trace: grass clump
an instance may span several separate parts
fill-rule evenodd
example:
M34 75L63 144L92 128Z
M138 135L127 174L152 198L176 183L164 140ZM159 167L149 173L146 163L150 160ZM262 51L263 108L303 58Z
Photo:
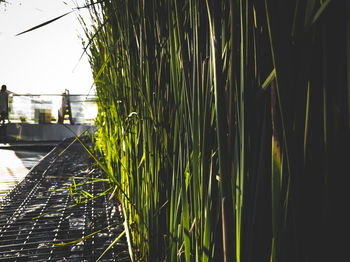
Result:
M291 1L283 4L277 1L249 1L143 0L113 1L105 0L89 5L94 28L86 31L89 38L90 58L96 85L99 112L97 120L98 129L96 145L102 156L109 179L115 186L114 195L121 200L128 223L126 229L131 231L130 242L136 261L320 261L334 256L334 251L339 242L330 227L342 227L341 221L336 225L334 216L340 215L344 197L341 170L349 168L345 156L339 151L349 152L349 107L348 90L349 40L347 36L349 7L345 2L327 1ZM317 249L327 250L322 256ZM334 27L341 33L336 35Z

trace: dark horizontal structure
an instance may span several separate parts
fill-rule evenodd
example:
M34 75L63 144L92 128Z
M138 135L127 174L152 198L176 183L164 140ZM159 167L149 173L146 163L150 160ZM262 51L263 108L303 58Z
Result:
M74 125L52 124L40 124L18 123L9 123L2 127L6 129L5 133L7 139L11 142L15 141L38 142L62 141L62 140L73 137L76 135L80 135L86 132L90 133L90 134L96 130L96 126L88 125Z
M74 139L68 139L54 149L37 165L33 168L23 181L16 186L12 191L3 198L0 209L0 261L96 261L101 255L123 231L123 221L117 203L110 202L108 194L103 194L109 187L109 183L102 179L102 173L99 168L94 165L85 149L77 142L70 144ZM129 261L128 249L126 239L123 237L107 251L100 261ZM101 178L101 182L86 183Z

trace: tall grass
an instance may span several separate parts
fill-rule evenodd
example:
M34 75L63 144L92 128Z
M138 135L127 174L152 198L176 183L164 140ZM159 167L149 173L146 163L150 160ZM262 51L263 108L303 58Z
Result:
M346 190L343 183L342 170L348 170L347 158L349 151L349 69L349 42L348 25L349 5L339 1L258 1L238 0L234 1L162 0L105 0L89 6L95 28L85 31L90 39L90 59L97 89L99 112L97 123L99 127L96 144L108 169L109 179L115 186L115 194L125 207L128 224L132 236L131 244L137 261L319 261L335 258L336 247L341 251L337 230L346 224L336 219L342 213Z

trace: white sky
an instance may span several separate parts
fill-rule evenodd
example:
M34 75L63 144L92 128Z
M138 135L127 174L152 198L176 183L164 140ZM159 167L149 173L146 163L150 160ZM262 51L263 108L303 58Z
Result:
M71 0L67 0L68 5L64 4L63 0L8 0L9 4L5 6L0 3L0 85L6 84L9 90L21 94L27 93L36 94L60 94L67 88L71 94L87 94L93 82L91 71L86 54L76 67L83 50L82 42L78 35L85 36L77 17L78 13L88 20L88 12L86 9L74 12L50 24L35 30L19 36L14 36L17 34L72 10L75 6ZM85 0L76 0L80 5L84 5ZM95 92L93 88L90 94Z

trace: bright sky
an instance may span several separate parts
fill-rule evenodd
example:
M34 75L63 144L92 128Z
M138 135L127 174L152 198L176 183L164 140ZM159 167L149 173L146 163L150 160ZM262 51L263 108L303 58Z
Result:
M75 6L72 0L67 0L68 5L64 4L63 0L8 0L9 4L0 3L0 85L6 84L9 90L21 94L27 93L36 94L60 94L67 88L71 94L87 94L93 82L91 71L87 55L77 64L83 51L83 47L82 42L78 35L85 36L77 17L78 13L88 20L88 11L84 9L70 14L50 24L35 30L19 36L14 36L17 34L72 10ZM75 0L83 7L85 0ZM94 88L90 93L94 93Z

